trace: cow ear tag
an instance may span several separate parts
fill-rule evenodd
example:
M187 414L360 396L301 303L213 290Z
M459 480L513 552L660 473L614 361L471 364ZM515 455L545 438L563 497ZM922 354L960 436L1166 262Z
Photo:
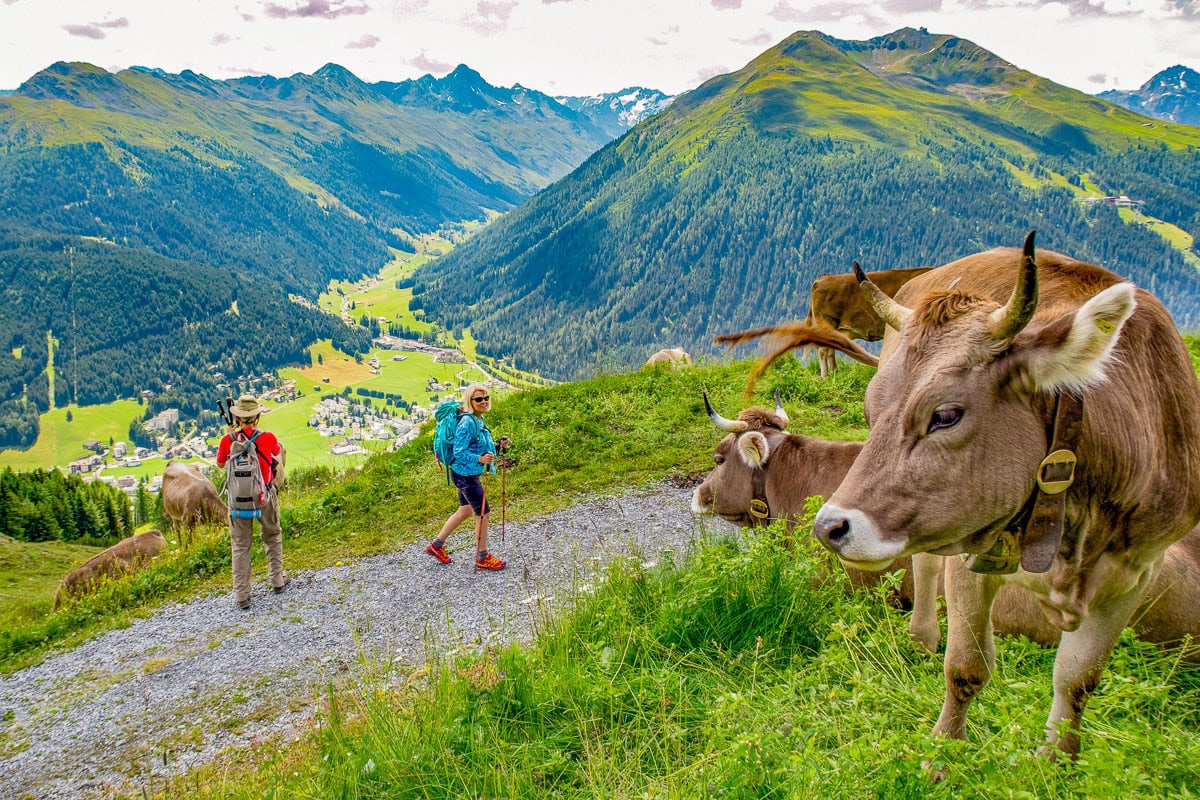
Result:
M1056 495L1061 493L1072 485L1074 478L1074 472L1077 461L1075 454L1071 450L1061 449L1052 452L1044 458L1039 466L1037 474L1037 483L1040 490L1046 495Z

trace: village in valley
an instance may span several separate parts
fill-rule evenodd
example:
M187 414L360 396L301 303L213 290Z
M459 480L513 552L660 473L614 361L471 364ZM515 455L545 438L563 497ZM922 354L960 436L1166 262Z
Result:
M321 395L307 416L307 428L322 439L324 452L331 457L365 456L373 452L390 451L409 443L418 436L421 423L431 417L431 407L440 400L452 397L462 384L429 376L421 390L423 405L396 394L359 386L330 387L328 376L309 387L312 394ZM166 408L140 424L153 446L144 446L121 440L104 442L94 439L83 442L88 454L59 467L69 474L81 476L85 481L99 480L122 489L133 498L141 487L154 494L162 488L162 468L170 459L197 463L203 473L213 469L217 444L224 433L223 423L203 425L196 421L181 420L180 408ZM420 341L384 335L373 340L377 353L364 361L370 375L380 376L390 363L399 364L410 359L406 353L423 353L437 363L461 364L475 371L480 369L457 350L430 345ZM256 395L272 411L307 397L301 381L265 374L261 376L241 376L231 383L219 383L219 391L234 392L240 385ZM485 379L489 388L506 388L508 383L494 378ZM156 461L160 466L150 472L129 473ZM153 398L153 391L142 392L143 401Z

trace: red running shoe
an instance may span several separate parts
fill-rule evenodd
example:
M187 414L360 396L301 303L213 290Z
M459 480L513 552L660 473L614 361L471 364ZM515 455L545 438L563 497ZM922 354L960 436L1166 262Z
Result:
M475 570L497 571L502 570L506 567L506 562L489 553L481 560L477 559L475 562Z
M425 549L425 552L429 555L433 556L436 560L443 564L450 564L452 559L445 551L444 546L439 548L434 546L433 542L430 542Z

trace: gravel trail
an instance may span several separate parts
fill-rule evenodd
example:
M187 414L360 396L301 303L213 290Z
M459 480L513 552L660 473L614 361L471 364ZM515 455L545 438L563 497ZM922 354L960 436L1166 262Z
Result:
M618 497L586 499L563 511L519 524L508 523L503 543L494 523L491 547L510 564L503 573L474 573L470 529L463 527L448 542L454 563L441 566L423 552L425 540L394 553L362 559L344 566L294 573L290 591L274 596L262 575L256 575L250 612L237 610L230 592L162 608L150 618L91 640L74 649L0 680L0 798L103 798L160 787L164 778L212 761L221 753L276 734L293 736L307 725L330 683L354 674L362 662L422 664L431 645L443 650L530 639L535 614L566 601L575 586L591 581L596 568L616 555L635 554L650 559L683 554L701 530L726 526L710 517L699 523L688 510L691 490L663 483Z

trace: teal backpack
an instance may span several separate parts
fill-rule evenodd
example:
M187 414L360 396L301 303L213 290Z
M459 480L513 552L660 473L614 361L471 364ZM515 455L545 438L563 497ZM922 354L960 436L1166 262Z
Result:
M436 422L433 444L433 452L440 466L445 468L448 486L450 483L450 468L454 458L454 441L459 421L463 415L471 416L462 410L459 403L454 400L448 400L440 403L437 407L434 414ZM480 437L479 426L476 422L475 442Z

